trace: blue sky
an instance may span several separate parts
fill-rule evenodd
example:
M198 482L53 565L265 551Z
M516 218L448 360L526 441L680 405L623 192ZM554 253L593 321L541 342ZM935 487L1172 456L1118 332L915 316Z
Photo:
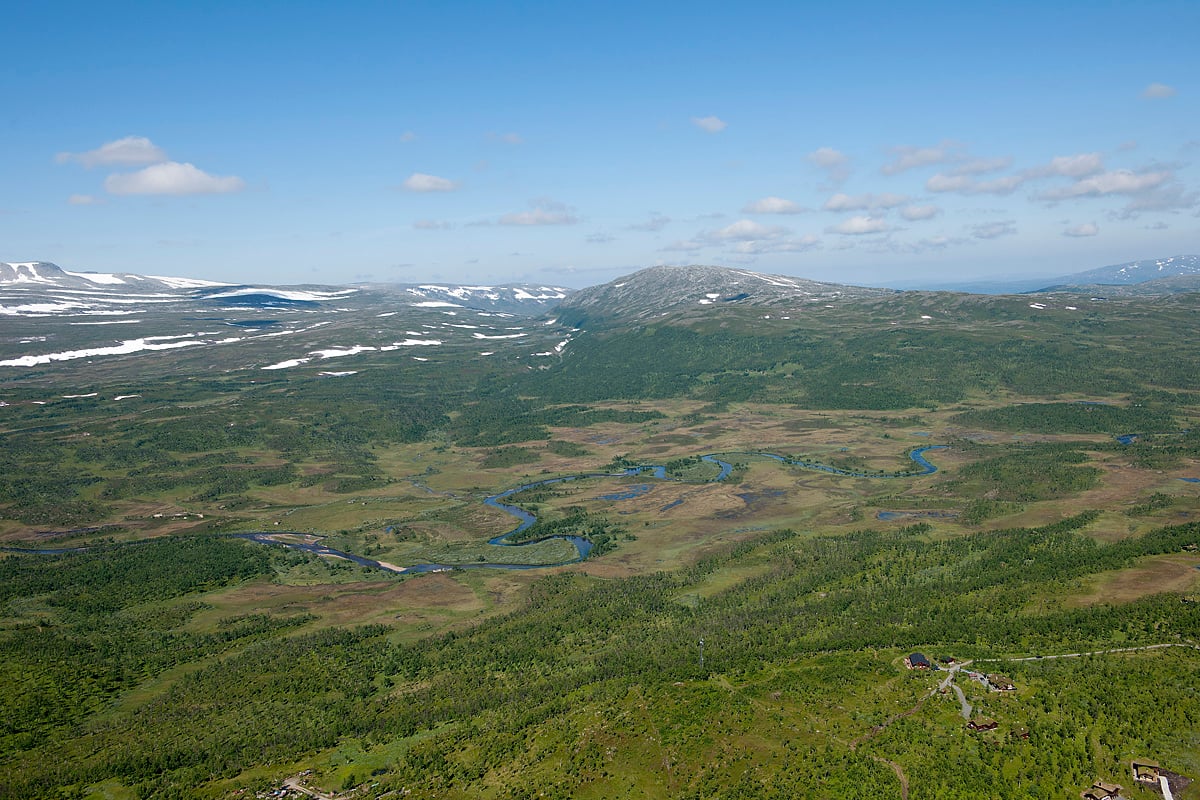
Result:
M176 275L240 282L533 282L580 287L659 263L731 265L822 280L875 284L1061 274L1129 260L1200 251L1200 55L1195 48L1200 2L820 3L602 3L306 2L27 3L6 10L0 93L0 261L48 260L70 269Z

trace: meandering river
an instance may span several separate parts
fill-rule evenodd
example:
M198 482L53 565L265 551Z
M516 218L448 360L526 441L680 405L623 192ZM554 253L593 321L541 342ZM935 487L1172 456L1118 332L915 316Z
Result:
M503 501L524 491L544 486L584 479L630 477L648 473L658 480L668 480L665 465L644 465L613 472L600 472L550 478L524 484L485 498L484 504L505 512L520 521L516 527L488 540L488 544L500 547L522 547L553 539L568 541L575 547L576 557L561 562L536 564L481 562L472 562L457 564L419 564L403 567L334 549L320 543L320 538L307 534L281 531L237 533L234 537L265 544L287 547L325 557L340 558L362 566L400 574L437 572L455 569L487 568L515 570L539 569L566 565L585 560L592 550L593 542L581 536L553 535L516 542L511 541L512 537L523 533L537 522L536 516L520 507ZM908 456L920 467L919 471L887 473L868 473L762 452L729 452L705 455L700 460L718 466L719 472L709 483L725 481L733 471L733 463L722 458L745 456L768 458L786 465L848 477L881 478L915 477L934 473L938 469L923 456L925 452L946 448L943 444L913 449ZM0 551L29 554L60 554L79 551L87 548L26 549L0 546ZM613 501L643 494L649 489L609 496ZM662 512L679 504L680 500L663 507ZM293 536L311 537L309 541L297 541Z
M423 564L401 567L329 548L318 541L303 542L278 538L286 532L261 532L234 534L239 538L301 550L328 557L343 558L359 565L401 574L436 572L456 569L487 568L517 570L537 569L561 566L581 561L589 555L593 546L591 540L576 536L554 535L517 542L511 541L512 537L525 532L537 522L536 516L518 506L503 502L508 498L533 488L585 479L629 477L649 473L658 480L668 480L665 465L643 465L616 472L590 473L550 478L524 484L485 498L484 504L507 513L520 521L516 527L488 540L488 544L501 547L521 547L553 539L569 541L578 552L575 558L549 564L535 564L476 562L456 564ZM924 457L925 452L946 448L943 444L914 449L909 454L910 459L920 467L919 471L888 473L868 473L762 452L727 452L701 456L701 460L716 465L720 473L709 482L726 481L733 469L733 464L719 457L748 456L768 458L786 465L848 477L883 478L915 477L934 473L938 468ZM667 505L663 511L679 503Z

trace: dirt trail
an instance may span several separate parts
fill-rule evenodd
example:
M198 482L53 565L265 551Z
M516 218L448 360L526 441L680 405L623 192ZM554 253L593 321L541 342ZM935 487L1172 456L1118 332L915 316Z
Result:
M298 777L292 777L284 780L284 785L289 789L300 793L317 800L340 800L339 796L325 794L316 789L301 784Z
M963 691L954 681L958 671L972 662L968 660L963 662L954 664L948 668L948 674L938 686L938 691L944 692L949 688L953 690L958 697L961 707L961 714L964 720L970 720L971 713L973 709L971 705L967 700Z
M1165 643L1152 645L1134 647L1109 649L1086 652L1007 658L977 659L977 661L994 663L1009 662L1024 662L1055 659L1074 658L1096 655L1145 651L1175 647L1182 647L1200 650L1200 645L1189 643Z

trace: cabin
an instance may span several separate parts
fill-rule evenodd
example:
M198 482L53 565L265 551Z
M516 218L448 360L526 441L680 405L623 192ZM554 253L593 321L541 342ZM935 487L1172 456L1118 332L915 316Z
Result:
M1011 679L999 674L987 674L986 678L989 685L993 691L1008 692L1015 691L1015 686Z
M1134 779L1140 782L1157 785L1159 778L1161 768L1159 764L1155 762L1134 760L1131 764Z
M1118 785L1106 783L1102 781L1096 781L1091 788L1084 791L1080 796L1085 800L1106 800L1119 797L1122 787Z
M931 665L927 657L920 652L914 652L905 658L905 664L908 669L929 669Z
M985 717L977 717L967 722L967 729L974 731L987 731L997 729L998 723L993 719Z

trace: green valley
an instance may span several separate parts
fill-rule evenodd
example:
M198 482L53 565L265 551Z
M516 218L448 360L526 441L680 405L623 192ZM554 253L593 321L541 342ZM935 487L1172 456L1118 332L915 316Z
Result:
M656 268L527 312L406 306L382 291L337 299L339 313L273 309L224 320L292 334L34 365L0 371L0 694L0 796L18 798L235 798L275 791L354 798L1076 798L1096 781L1121 784L1129 799L1159 796L1130 773L1136 759L1200 781L1200 342L1191 335L1200 294L991 296L810 286L795 291L715 268ZM19 319L1 347L14 360L35 328L66 353L95 346L60 319ZM196 325L166 312L142 317L140 334ZM934 669L907 669L911 654L926 653ZM1176 798L1199 798L1200 786L1179 784Z

